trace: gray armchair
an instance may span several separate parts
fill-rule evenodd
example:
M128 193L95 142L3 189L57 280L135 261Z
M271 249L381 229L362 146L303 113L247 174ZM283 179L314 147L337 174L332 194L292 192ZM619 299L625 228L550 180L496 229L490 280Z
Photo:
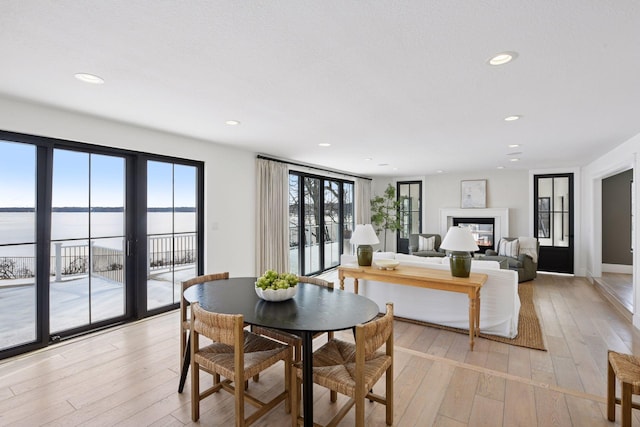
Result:
M493 260L503 263L506 261L509 269L517 271L518 275L518 281L521 282L532 280L537 276L537 257L539 253L539 242L536 241L536 246L535 250L536 254L536 258L535 262L531 255L526 254L521 251L519 252L517 257L504 256L498 255L498 252L490 249L486 250L485 255L481 255L479 259L486 260ZM503 240L510 241L517 240L517 238L508 237L504 237Z
M442 257L446 256L445 251L440 249L441 240L441 236L438 234L409 234L409 254L417 256L428 257ZM425 250L419 251L419 235L427 238L431 237L435 237L434 246L434 250Z

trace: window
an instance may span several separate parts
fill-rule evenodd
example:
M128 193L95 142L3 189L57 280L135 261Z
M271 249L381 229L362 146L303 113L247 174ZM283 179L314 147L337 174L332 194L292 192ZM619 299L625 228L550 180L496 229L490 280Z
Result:
M338 265L340 261L340 256L343 252L354 226L353 206L354 200L354 182L306 174L301 172L290 172L289 179L289 212L290 256L290 271L297 274L304 275L315 274Z

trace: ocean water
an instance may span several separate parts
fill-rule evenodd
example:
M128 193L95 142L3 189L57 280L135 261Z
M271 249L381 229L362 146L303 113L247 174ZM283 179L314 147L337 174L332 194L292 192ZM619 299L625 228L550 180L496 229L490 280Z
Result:
M122 246L122 238L125 234L124 229L124 214L120 212L54 212L52 216L52 240L83 239L88 239L91 228L91 239L100 239L100 245L117 248ZM0 256L33 256L35 248L34 244L36 231L35 212L0 212ZM147 217L148 234L195 232L197 221L195 212L149 212ZM21 244L18 246L1 246L8 244ZM73 244L86 244L86 240L78 242ZM120 237L113 239L105 239L108 237Z

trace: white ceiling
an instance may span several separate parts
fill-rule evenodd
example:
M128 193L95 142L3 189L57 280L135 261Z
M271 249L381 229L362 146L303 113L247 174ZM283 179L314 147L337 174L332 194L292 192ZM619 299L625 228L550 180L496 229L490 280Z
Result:
M405 0L287 0L190 0L4 0L0 2L0 94L20 98L298 161L364 175L392 175L409 176L488 169L499 167L532 169L583 165L640 132L640 0L497 1ZM502 51L518 51L518 59L499 68L486 65L487 58ZM104 77L104 85L89 85L73 78L80 71ZM522 120L505 123L504 116L522 114ZM520 163L509 162L510 152L519 151ZM239 127L224 124L229 119L241 121ZM521 144L521 148L509 149L507 144Z

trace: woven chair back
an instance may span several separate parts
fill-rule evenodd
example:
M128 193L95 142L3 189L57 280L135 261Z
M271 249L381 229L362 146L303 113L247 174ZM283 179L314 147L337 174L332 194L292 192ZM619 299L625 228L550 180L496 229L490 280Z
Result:
M197 302L192 305L193 326L194 331L216 342L226 344L231 346L235 346L235 330L236 322L243 323L243 316L239 314L234 315L230 314L222 314L209 312L201 308Z

